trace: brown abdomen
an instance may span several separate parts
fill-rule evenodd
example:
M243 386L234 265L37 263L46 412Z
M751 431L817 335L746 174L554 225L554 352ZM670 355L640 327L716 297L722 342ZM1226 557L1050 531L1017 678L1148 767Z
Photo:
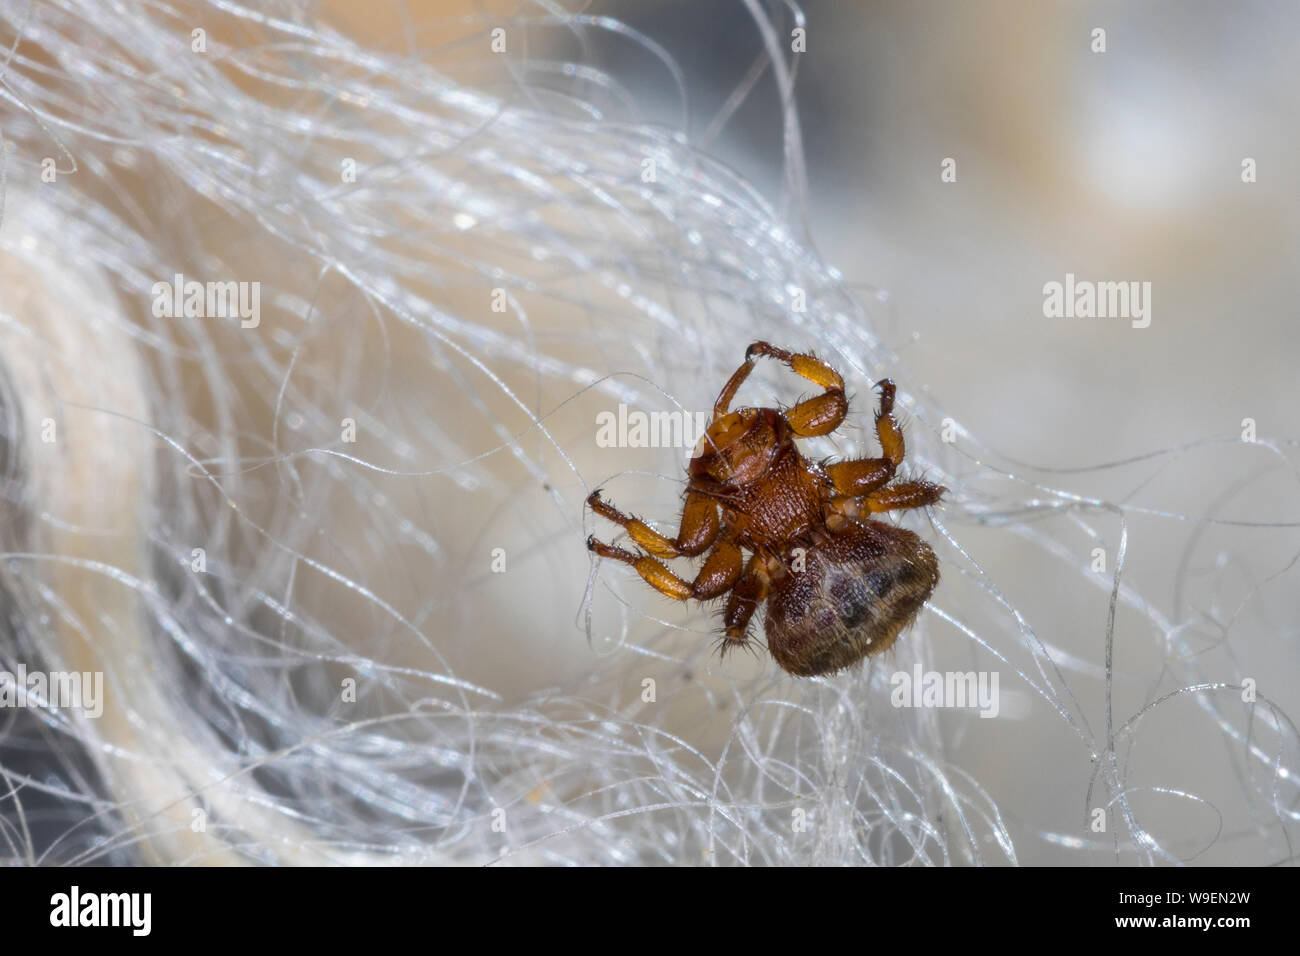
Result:
M770 652L783 669L797 676L813 676L836 671L888 648L919 611L938 583L939 575L936 556L928 544L911 531L875 521L853 523L820 546L807 549L803 571L792 571L777 583L770 597L765 628Z

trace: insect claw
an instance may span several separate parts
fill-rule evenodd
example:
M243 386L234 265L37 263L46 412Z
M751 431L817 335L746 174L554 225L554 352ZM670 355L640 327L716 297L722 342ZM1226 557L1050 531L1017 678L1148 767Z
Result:
M877 382L873 388L880 390L880 408L876 415L877 424L883 418L893 412L896 388L892 380L887 377Z
M729 631L723 634L714 644L720 660L725 660L728 654L737 650L743 650L755 656L756 659L761 659L761 655L758 650L759 644L757 640L747 633L739 634Z

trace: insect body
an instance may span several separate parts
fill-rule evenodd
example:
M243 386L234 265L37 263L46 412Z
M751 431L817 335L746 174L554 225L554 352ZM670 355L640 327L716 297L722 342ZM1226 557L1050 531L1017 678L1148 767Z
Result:
M643 552L636 553L589 538L587 547L596 554L629 564L655 589L676 600L728 598L723 611L723 650L747 644L749 622L760 605L767 601L765 628L769 651L781 667L797 677L834 672L889 647L920 610L939 580L937 560L930 546L912 532L870 518L871 514L937 503L945 489L924 481L891 483L905 453L902 432L892 413L896 388L890 380L880 381L881 405L875 421L883 456L821 464L805 459L794 439L830 434L842 424L849 408L841 376L818 358L756 342L718 395L711 422L691 461L678 534L670 539L604 501L598 489L587 500L596 513L622 526ZM731 402L759 356L772 356L824 391L785 410L746 407L730 412ZM663 560L708 553L693 582L675 575Z

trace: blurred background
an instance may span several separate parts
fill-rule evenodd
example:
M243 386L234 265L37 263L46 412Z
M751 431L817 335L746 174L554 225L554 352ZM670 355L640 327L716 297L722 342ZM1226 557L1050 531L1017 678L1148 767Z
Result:
M16 715L0 741L0 768L21 785L0 806L14 861L1053 864L1285 864L1300 817L1295 715L1300 705L1295 305L1300 9L1288 4L646 2L187 5L104 12L92 3L5 12L7 177L0 351L6 356L6 478L4 659L103 669L116 690L100 723ZM843 372L857 401L842 433L808 444L814 455L874 455L870 383L895 378L908 439L908 468L951 489L940 508L897 518L935 544L944 577L929 608L891 654L825 681L793 681L764 656L718 660L710 611L667 603L624 569L588 561L590 489L668 529L675 526L687 448L601 447L597 416L618 409L703 412L754 338L820 353ZM891 707L890 675L913 667L1000 673L1000 717ZM176 274L262 283L261 325L153 315L147 290ZM1150 283L1149 321L1044 316L1045 284L1083 280ZM792 402L804 387L787 372L761 367L742 402ZM32 437L52 414L70 437L53 458Z

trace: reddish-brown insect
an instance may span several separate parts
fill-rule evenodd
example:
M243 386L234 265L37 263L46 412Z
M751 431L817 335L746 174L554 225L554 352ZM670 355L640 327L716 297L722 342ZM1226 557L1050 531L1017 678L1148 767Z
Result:
M922 481L889 484L904 456L904 438L892 411L896 387L890 380L880 381L881 406L875 422L883 457L819 464L803 457L793 439L831 434L843 422L849 409L841 375L812 355L793 353L757 341L718 395L711 423L689 465L689 479L678 534L670 539L604 501L598 489L587 500L596 513L622 526L645 553L636 553L589 538L587 547L596 554L629 564L655 589L676 600L711 600L730 594L723 613L723 648L746 645L749 621L761 603L767 600L766 631L769 650L780 666L797 677L834 672L889 647L920 610L939 580L934 551L913 532L869 518L876 513L937 503L946 488ZM788 409L750 408L728 411L733 397L753 369L755 356L772 356L825 391ZM697 577L688 583L658 560L698 555L710 551Z

